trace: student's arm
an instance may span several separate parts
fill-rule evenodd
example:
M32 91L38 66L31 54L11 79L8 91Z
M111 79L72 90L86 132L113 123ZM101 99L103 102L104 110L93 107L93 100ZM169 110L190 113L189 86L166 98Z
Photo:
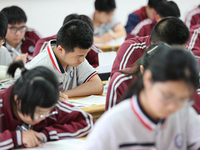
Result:
M126 31L124 27L121 23L118 23L113 29L112 38L115 39L123 37L127 36L126 35Z
M43 135L43 139L46 141L50 141L57 140L68 137L83 137L87 135L91 130L93 127L94 122L92 116L89 114L81 110L76 107L72 107L68 104L64 102L60 102L60 101L56 104L56 108L58 112L58 114L57 115L50 117L52 118L47 118L45 122L47 124L43 126L42 127L42 131L39 132Z
M68 97L86 96L91 95L98 94L96 95L101 94L102 94L103 90L103 85L101 81L101 80L98 75L94 75L89 81L84 83L73 89L62 92L67 95L68 95Z

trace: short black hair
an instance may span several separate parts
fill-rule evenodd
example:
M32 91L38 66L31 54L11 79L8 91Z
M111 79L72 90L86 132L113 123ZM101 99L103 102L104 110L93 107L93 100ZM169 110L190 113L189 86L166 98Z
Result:
M25 23L27 22L27 17L25 13L20 7L16 6L9 6L11 7L6 7L1 10L1 13L2 11L5 15L8 21L8 24Z
M86 23L81 20L77 19L74 19L64 24L60 29L57 34L57 40L56 38L57 44L57 46L60 45L64 48L66 52L74 52L74 48L77 47L81 48L82 49L88 49L92 46L93 42L93 32L91 28Z
M188 40L190 35L189 30L185 24L182 20L176 17L166 17L157 23L154 27L151 34L151 38L150 39L151 43L162 42L164 42L170 45L182 45L186 44Z
M108 13L112 11L116 8L116 5L115 0L95 0L95 4L94 2L95 6L95 10L108 12Z
M80 15L79 15L75 13L76 14L71 14L65 17L65 18L63 22L63 26L66 22L73 20L71 19L79 19L83 21L89 25L89 26L92 30L93 32L94 30L94 28L92 20L87 16L82 14Z
M11 102L12 109L16 108L19 104L21 105L20 110L22 114L30 115L33 120L34 113L36 107L49 108L53 106L57 103L59 96L59 83L57 78L53 72L49 69L43 66L39 66L29 70L25 69L22 61L18 61L11 64L8 69L8 74L14 76L14 74L17 68L21 68L22 70L22 74L17 80L14 84L13 88L12 88L10 100ZM13 100L15 95L17 95L17 101Z
M162 1L162 2L158 4L158 7L156 11L157 13L158 14L162 17L174 16L175 17L180 17L180 11L177 4L173 1Z
M5 38L7 31L8 22L6 17L1 11L0 14L0 38L3 38L1 39Z
M161 1L167 1L165 0L148 0L148 6L151 8L155 8L153 9L157 10L159 3L163 2Z

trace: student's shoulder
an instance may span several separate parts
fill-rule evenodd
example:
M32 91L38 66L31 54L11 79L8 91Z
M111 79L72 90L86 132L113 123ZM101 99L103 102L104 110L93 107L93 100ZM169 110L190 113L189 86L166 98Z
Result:
M42 37L40 33L34 29L29 27L27 27L27 29L25 33L25 39L26 37L33 38L41 38Z
M51 36L39 39L38 42L39 42L42 43L40 42L44 43L44 42L56 39L57 35L58 34Z

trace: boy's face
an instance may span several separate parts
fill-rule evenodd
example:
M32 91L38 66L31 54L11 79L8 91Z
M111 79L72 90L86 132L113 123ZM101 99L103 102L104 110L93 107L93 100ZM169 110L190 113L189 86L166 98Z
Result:
M87 54L90 50L90 48L88 49L81 49L77 47L75 47L74 50L74 52L72 52L66 53L64 49L63 48L63 52L60 59L58 60L62 63L61 64L63 67L67 65L74 67L76 67L82 63L84 61Z
M8 27L6 36L6 40L8 43L10 45L14 47L16 47L21 41L24 37L26 29L26 23L17 23L15 24L8 24Z
M114 10L110 12L105 12L101 11L103 12L98 11L99 16L98 14L98 17L100 18L98 18L100 22L106 24L110 23L112 19L114 14Z

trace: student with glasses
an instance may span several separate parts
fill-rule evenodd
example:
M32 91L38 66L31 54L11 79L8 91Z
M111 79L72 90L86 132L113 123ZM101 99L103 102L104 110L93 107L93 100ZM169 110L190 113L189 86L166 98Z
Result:
M23 62L18 61L9 65L8 74L14 76L16 69L20 67L22 74L13 85L8 88L4 90L0 91L0 149L12 149L18 147L34 147L39 145L44 142L58 140L63 138L72 137L79 137L86 136L93 126L93 120L92 116L82 111L76 107L74 107L64 102L58 101L59 93L59 84L57 79L53 72L51 72L48 68L40 66L29 70L25 69Z
M92 131L87 138L87 141L83 150L92 150L90 149L100 150L143 149L172 150L196 150L200 148L200 118L190 104L192 97L199 84L199 80L198 76L199 72L198 66L194 58L191 53L184 49L176 47L169 48L161 52L153 58L142 74L131 84L126 92L123 102L117 105L105 113L103 115L96 123Z
M5 42L4 44L5 46L9 51L11 53L12 59L15 59L18 55L23 54L25 55L23 56L28 58L27 59L29 62L32 58L36 42L40 39L40 37L33 29L26 27L27 17L25 13L22 9L17 6L9 6L11 7L6 7L1 10L2 13L4 13L8 20L8 28L7 33L5 38Z

